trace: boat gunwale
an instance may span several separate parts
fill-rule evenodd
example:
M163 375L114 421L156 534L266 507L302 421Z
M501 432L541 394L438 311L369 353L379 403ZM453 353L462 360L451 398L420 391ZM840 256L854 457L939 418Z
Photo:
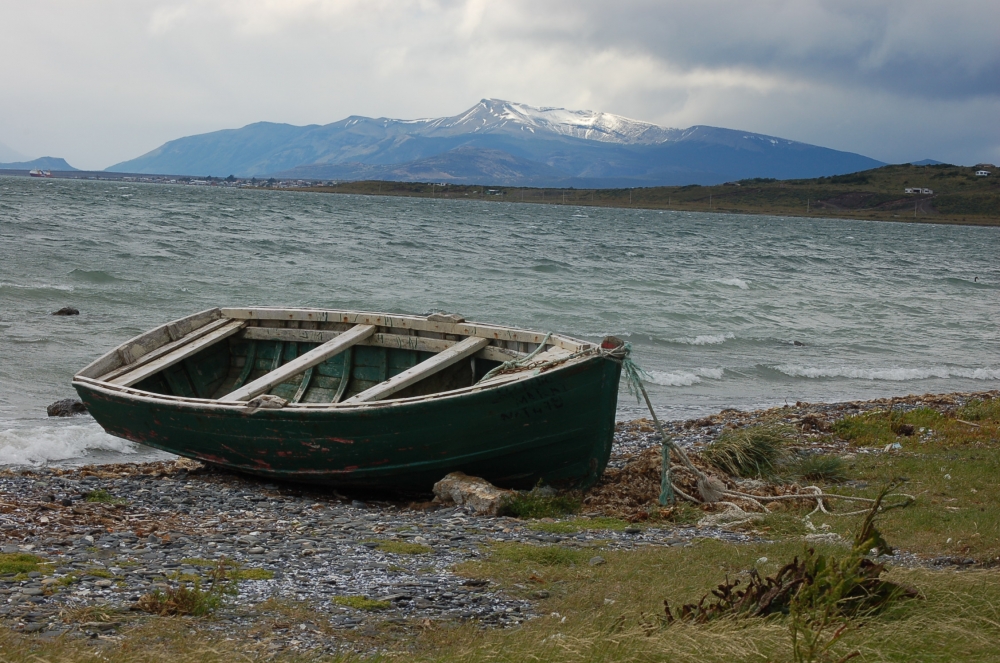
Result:
M486 384L480 383L452 390L412 397L348 403L288 403L280 408L264 408L270 411L291 410L302 412L359 411L396 406L401 406L464 396L528 380L542 374L536 369L528 369L492 379ZM162 404L169 403L201 409L233 411L245 410L253 407L246 401L194 398L163 394L127 387L76 374L71 382L74 386L79 384L98 391L109 392L143 402ZM547 370L547 375L602 355L590 349L575 356L569 356Z
M73 382L153 402L169 402L224 409L246 408L248 403L243 401L187 397L156 393L116 384L101 377L115 374L133 364L141 365L143 358L175 340L173 336L182 325L196 321L202 322L185 333L191 334L220 319L251 321L275 320L362 324L372 324L378 327L405 329L505 341L539 344L543 341L570 353L548 370L557 370L592 356L598 345L590 342L555 333L546 334L532 330L467 321L445 321L429 320L427 316L327 309L263 307L227 308L213 307L158 326L123 342L86 366L73 376ZM411 397L354 403L289 403L283 407L301 411L360 410L455 397L490 389L526 379L537 374L537 370L524 370L514 374L494 378L485 384L481 382L457 389ZM135 346L165 334L166 341L127 362L123 361ZM114 358L121 363L96 377L86 375ZM493 346L509 352L514 359L526 357L528 353L501 346ZM505 335L530 336L533 340L517 338L500 338Z

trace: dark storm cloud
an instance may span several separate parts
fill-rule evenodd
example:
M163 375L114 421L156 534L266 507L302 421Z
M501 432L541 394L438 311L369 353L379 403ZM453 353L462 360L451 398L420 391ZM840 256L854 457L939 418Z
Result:
M132 158L176 137L267 120L297 124L333 122L351 114L411 118L457 114L487 96L536 105L601 110L673 127L708 124L762 132L899 162L928 157L960 163L1000 160L1000 38L1000 2L968 1L714 1L682 2L567 0L213 0L107 0L85 3L52 1L6 5L0 25L0 49L9 65L0 69L0 142L31 156L61 155L78 167L96 168Z

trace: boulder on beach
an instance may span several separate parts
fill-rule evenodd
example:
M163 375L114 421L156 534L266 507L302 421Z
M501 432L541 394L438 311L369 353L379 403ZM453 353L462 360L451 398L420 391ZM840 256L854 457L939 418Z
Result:
M51 314L53 315L62 316L66 316L79 315L80 311L76 308L67 306L59 309Z
M70 417L79 414L84 414L88 411L84 403L75 399L63 399L53 403L47 407L47 414L51 417Z
M454 472L447 475L433 486L435 501L456 504L470 507L478 515L496 515L504 497L511 495L512 491L502 489L479 477L470 476L460 472Z

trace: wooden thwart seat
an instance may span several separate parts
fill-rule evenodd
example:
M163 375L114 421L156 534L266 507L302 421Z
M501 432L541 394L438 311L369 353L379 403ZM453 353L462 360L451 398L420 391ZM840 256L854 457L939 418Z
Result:
M468 337L436 355L410 368L387 380L349 398L343 403L358 403L382 399L450 366L459 361L474 354L490 343L489 339L476 337Z
M268 392L276 386L360 342L372 335L377 328L373 325L358 325L276 369L230 393L220 399L226 401L244 401Z
M129 387L159 372L176 364L221 340L239 332L246 323L241 320L233 320L214 328L208 333L198 330L179 340L153 352L139 360L138 365L123 371L115 371L112 379L101 378L118 386Z

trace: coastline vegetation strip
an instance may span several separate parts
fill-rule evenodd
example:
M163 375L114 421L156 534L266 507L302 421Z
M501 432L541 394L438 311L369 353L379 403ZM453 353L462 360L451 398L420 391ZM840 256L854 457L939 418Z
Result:
M975 176L976 168L947 165L915 166L906 164L889 166L847 175L793 180L757 178L711 186L696 185L605 189L550 188L381 181L352 181L292 187L285 190L330 193L413 197L560 205L785 216L846 218L967 225L1000 225L1000 172L987 177ZM934 193L906 194L906 188L928 189ZM268 188L267 182L261 181L261 188Z

